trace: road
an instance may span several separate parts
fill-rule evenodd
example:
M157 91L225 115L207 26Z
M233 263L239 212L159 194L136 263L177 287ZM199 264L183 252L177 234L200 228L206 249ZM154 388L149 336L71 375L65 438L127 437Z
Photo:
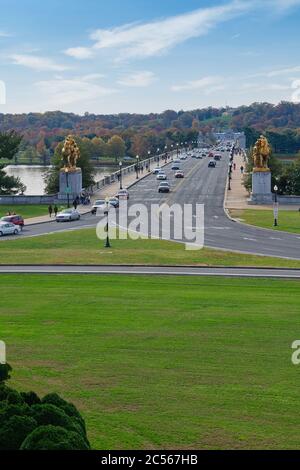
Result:
M0 268L0 274L13 274L17 273L28 274L106 274L133 275L160 275L197 276L230 277L261 278L300 279L300 270L294 269L276 269L254 268L220 268L198 267L174 267L152 266L77 266L56 266L46 265L24 266L2 265Z
M218 162L216 168L208 168L208 159L198 160L190 158L182 163L181 166L185 173L185 178L181 180L175 180L174 173L171 169L171 164L167 166L165 170L171 185L171 194L159 194L157 190L158 185L155 176L151 175L139 182L130 189L130 204L144 204L149 208L151 204L191 204L202 203L205 207L205 246L208 247L233 251L249 254L254 254L293 259L300 259L300 235L262 229L231 221L225 213L223 207L229 160L229 154L225 154L220 162ZM60 224L51 222L43 224L26 227L20 237L24 238L65 231L94 227L99 220L87 213L79 222ZM15 237L3 237L1 241L13 239Z

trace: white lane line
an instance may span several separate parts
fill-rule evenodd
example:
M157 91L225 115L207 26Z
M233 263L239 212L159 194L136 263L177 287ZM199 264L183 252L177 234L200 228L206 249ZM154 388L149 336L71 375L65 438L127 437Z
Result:
M281 238L271 237L270 236L270 240L278 240L282 241L282 239Z
M258 241L255 239L244 237L243 239L247 241L251 241L256 242Z

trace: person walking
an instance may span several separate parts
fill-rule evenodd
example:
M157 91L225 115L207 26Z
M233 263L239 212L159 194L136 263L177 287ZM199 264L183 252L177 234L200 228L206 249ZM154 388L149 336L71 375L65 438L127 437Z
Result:
M54 206L54 210L55 218L57 216L58 210L57 206L55 204Z
M77 208L77 204L78 206L76 198L73 202L73 206L76 211Z
M52 217L53 209L51 203L48 208L49 217L51 218Z
M240 168L241 174L245 173L244 172L244 168L242 165Z
M234 163L234 170L236 170L236 163Z

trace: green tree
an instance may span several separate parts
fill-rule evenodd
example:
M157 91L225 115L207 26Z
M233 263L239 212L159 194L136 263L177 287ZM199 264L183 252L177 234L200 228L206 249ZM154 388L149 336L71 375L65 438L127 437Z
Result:
M26 438L20 448L22 450L89 450L89 447L85 441L82 436L75 432L70 431L58 426L49 425L45 426L41 426L37 428L30 434Z
M2 158L3 159L12 160L17 153L22 139L16 132L12 131L5 133L0 133L0 162ZM0 194L5 195L22 193L26 190L26 186L24 186L19 178L8 176L4 170L5 165L0 164Z
M120 160L124 158L126 150L126 146L124 141L120 136L116 135L113 135L109 140L107 144L108 152L109 156L113 157L114 158L116 163Z

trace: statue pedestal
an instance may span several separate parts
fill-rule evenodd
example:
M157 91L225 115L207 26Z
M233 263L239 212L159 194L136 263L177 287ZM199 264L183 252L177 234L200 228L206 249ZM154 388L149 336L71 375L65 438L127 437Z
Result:
M79 196L82 191L82 172L80 168L78 168L75 170L66 172L65 169L61 169L59 176L59 190L58 199L63 202L68 200L72 202L78 196Z
M252 204L272 204L273 200L273 196L271 190L271 171L258 171L253 173L252 178L252 190L251 197L249 203Z

